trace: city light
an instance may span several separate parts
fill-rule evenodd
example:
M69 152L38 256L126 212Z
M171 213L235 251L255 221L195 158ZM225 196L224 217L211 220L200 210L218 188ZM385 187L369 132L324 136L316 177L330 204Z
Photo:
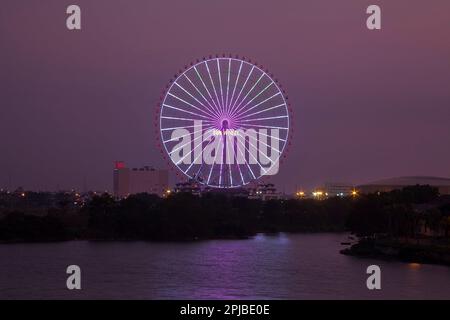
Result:
M320 190L315 190L317 191L313 191L312 194L314 199L321 200L326 199L328 197L328 193L324 191Z
M296 196L299 197L304 197L305 196L305 192L301 191L297 191L299 192L296 192Z

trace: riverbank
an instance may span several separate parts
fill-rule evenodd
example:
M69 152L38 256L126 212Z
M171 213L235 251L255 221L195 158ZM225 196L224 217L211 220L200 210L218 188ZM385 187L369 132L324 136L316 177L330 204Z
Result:
M450 266L450 241L447 239L439 239L427 238L417 239L401 238L397 239L391 238L361 238L358 242L347 248L340 251L344 255L363 257L398 260L406 262L411 262L431 264L438 264Z

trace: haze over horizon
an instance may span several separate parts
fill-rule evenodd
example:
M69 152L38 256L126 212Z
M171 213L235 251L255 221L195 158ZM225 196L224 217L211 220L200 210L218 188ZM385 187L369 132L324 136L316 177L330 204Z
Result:
M432 7L419 0L331 1L259 0L237 1L179 0L131 1L120 0L76 1L82 10L82 31L68 31L65 26L67 2L55 0L4 0L0 15L0 134L3 138L0 144L0 187L22 187L35 190L78 189L111 190L113 161L122 160L132 167L150 165L159 168L169 168L156 146L154 117L161 92L173 75L190 62L211 54L231 53L251 58L267 67L284 87L294 110L295 131L288 156L281 165L279 174L267 180L274 182L280 191L292 192L297 187L311 188L327 182L338 181L358 184L396 176L427 176L450 177L450 40L450 1L435 0ZM382 31L367 31L365 7L377 3L382 9Z

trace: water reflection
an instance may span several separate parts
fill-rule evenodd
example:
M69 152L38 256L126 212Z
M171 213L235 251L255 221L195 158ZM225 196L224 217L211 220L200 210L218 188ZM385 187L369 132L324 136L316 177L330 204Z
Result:
M178 299L397 299L450 299L450 287L442 285L450 280L450 268L442 266L424 265L356 258L339 254L340 243L347 238L347 234L282 234L260 235L248 240L220 240L183 243L113 242L71 242L47 244L26 244L0 245L0 298L43 298ZM73 292L65 289L65 268L70 264L78 264L82 269L82 292ZM371 264L378 264L382 271L382 291L369 291L366 287L366 267Z

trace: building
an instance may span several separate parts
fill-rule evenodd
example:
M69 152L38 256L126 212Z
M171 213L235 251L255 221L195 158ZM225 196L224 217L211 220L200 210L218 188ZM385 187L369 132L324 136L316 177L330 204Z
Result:
M197 181L193 179L189 179L188 181L184 182L180 182L176 183L174 190L175 193L188 193L196 195L201 195L202 188L201 184Z
M310 198L318 200L323 200L334 197L340 197L357 196L357 190L354 185L347 183L328 182L324 185L313 189L310 194L306 192L301 190L296 192L296 198Z
M441 195L450 195L450 179L448 178L435 177L419 176L413 176L409 177L399 177L375 181L370 183L357 186L357 190L361 193L365 193L388 192L408 186L421 185L428 185L434 187L436 187Z
M176 183L174 190L173 189L174 193L189 193L194 195L199 196L210 193L219 194L232 197L248 197L249 191L245 188L217 188L206 186L194 179L189 179L188 181Z
M353 185L347 183L343 183L330 182L326 183L325 182L325 187L323 188L325 192L330 197L341 196L339 197L347 196L351 195L353 190L355 189Z
M159 170L147 166L140 168L127 168L123 161L116 161L114 166L113 175L113 182L114 196L118 198L124 198L131 194L143 193L156 194L160 196L164 195L164 194L168 188L169 175L167 170Z
M329 195L328 192L325 191L324 188L317 188L312 191L312 198L318 200L323 200L327 199Z
M269 184L257 184L256 186L248 188L248 198L251 199L262 199L263 201L270 200L274 200L281 199L283 198L281 194L280 194L272 183L267 183Z

